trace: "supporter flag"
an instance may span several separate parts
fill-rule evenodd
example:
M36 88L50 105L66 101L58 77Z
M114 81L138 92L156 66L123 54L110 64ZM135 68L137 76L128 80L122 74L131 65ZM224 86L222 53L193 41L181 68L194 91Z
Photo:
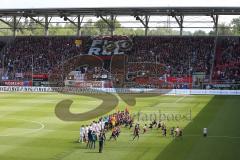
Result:
M75 43L76 47L80 47L82 44L82 40L77 39L76 41L75 39Z

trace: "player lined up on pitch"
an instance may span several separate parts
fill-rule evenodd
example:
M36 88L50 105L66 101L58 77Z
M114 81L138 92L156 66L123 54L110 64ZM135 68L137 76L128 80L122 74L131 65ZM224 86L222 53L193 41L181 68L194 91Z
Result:
M146 123L143 127L143 131L142 134L145 134L148 130L148 129L152 130L154 128L161 129L162 133L162 136L167 136L167 127L165 123L163 122L165 121L159 121L158 124L156 120L152 121L149 125L148 127ZM177 125L176 129L175 127L171 127L170 130L169 136L170 135L172 137L182 137L183 135L183 130L179 127ZM133 141L135 138L139 139L140 135L140 130L141 132L140 125L141 124L137 123L134 128L133 137Z
M126 127L130 126L131 129L133 122L133 120L129 113L128 108L126 108L125 111L119 111L116 113L102 117L97 121L93 121L90 125L82 125L80 129L80 132L79 143L83 143L83 142L87 143L87 144L86 148L93 149L95 149L95 145L97 140L99 141L99 152L101 153L103 149L103 145L105 140L106 140L106 136L105 133L110 130L112 130L112 133L109 139L109 140L113 139L117 140L117 137L119 137L121 131L120 130L120 126L124 125Z
M82 125L80 128L80 132L79 143L86 143L86 148L91 149L95 149L96 147L96 141L99 141L99 153L101 153L103 149L103 145L104 145L107 138L105 133L111 130L111 134L109 138L109 141L113 139L116 141L117 139L120 135L121 131L121 127L123 126L130 129L133 128L134 120L131 116L129 112L128 108L126 108L125 111L117 111L117 112L110 115L107 115L98 119L98 121L93 121L91 124L87 125ZM148 132L148 130L152 130L153 128L160 129L161 129L162 134L163 136L167 136L167 127L164 121L160 121L158 122L155 120L148 125L146 124L142 126L143 131L142 134L144 134ZM183 133L182 129L178 127L171 127L169 135L173 137L182 137ZM136 123L133 130L133 139L131 140L139 139L141 130L141 125L138 123Z

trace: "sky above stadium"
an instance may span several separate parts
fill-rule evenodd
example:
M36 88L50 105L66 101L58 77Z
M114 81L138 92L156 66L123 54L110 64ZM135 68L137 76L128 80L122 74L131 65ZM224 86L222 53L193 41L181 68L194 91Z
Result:
M240 6L240 4L239 0L197 0L199 1L193 0L1 0L0 10L1 9L9 9L30 8L73 8L71 7L77 8L94 7L92 8L105 7L156 7L177 6L196 6L207 7L211 6L228 7L233 7Z

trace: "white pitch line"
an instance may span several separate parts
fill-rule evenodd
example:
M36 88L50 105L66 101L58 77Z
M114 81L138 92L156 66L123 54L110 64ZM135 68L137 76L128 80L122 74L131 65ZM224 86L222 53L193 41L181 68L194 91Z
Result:
M186 96L186 95L182 97L177 99L175 102L175 103L179 102L185 98Z
M3 136L1 137L6 136L10 136L22 134L28 134L37 132L45 128L45 125L42 123L37 121L33 121L21 119L9 118L12 119L18 120L22 121L34 123L40 125L40 127L36 129L32 129L30 128L32 131L28 131L19 133L8 134L2 135L0 133L0 137ZM25 128L28 129L29 129L29 128Z

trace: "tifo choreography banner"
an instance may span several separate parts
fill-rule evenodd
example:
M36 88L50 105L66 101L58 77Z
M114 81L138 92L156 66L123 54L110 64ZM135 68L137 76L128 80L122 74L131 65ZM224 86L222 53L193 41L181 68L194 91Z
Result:
M126 54L124 53L132 49L132 40L125 36L119 36L117 37L95 37L92 42L92 44L89 50L88 55L104 56L108 56L120 54Z

